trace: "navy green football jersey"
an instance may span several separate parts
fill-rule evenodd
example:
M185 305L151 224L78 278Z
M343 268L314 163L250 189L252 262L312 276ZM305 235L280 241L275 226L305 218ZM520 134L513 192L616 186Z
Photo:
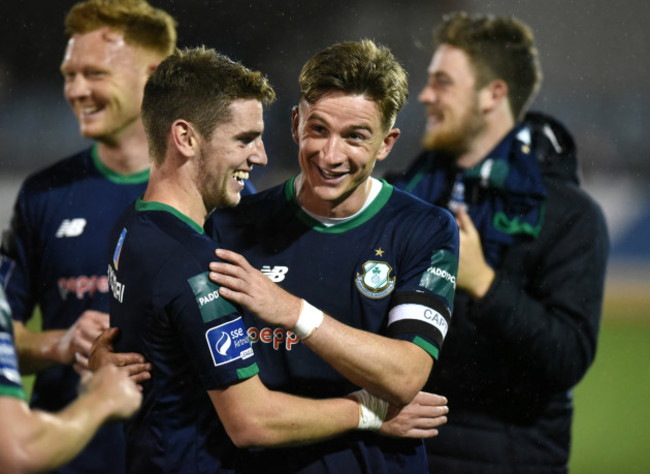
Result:
M450 321L458 261L458 229L450 213L404 193L383 182L380 193L367 208L350 220L328 227L310 217L298 206L292 180L280 186L244 198L236 208L215 211L206 222L206 231L226 248L243 254L251 264L287 290L350 326L394 338L412 341L436 359ZM294 449L254 450L243 457L252 472L314 472L427 472L422 441L388 439L369 432L357 432L326 442ZM250 315L244 315L260 367L260 378L269 388L316 398L344 396L357 388L301 343L294 333L264 323Z
M148 178L148 171L126 176L111 171L101 163L95 146L61 161L27 178L18 194L10 228L3 237L0 272L14 319L25 322L30 318L36 305L40 308L44 330L69 328L86 309L108 312L108 281L106 277L108 237L115 222L129 204L144 192ZM68 465L59 468L56 472L124 472L124 441L121 427L115 424L102 427L87 447ZM37 373L31 403L32 407L52 411L60 411L77 396L79 377L70 365L56 365Z
M200 226L173 208L160 203L137 200L118 221L111 237L112 249L108 272L111 291L110 317L112 326L120 328L120 338L115 348L119 352L139 352L153 365L152 378L143 384L143 406L126 425L128 471L133 473L154 472L229 472L234 466L236 449L223 429L207 391L224 387L257 374L258 367L241 315L241 311L219 295L217 286L208 280L208 263L214 259L215 242L207 236Z
M26 396L22 385L15 348L13 344L13 335L10 309L6 299L2 285L0 285L0 397L7 396L26 400Z

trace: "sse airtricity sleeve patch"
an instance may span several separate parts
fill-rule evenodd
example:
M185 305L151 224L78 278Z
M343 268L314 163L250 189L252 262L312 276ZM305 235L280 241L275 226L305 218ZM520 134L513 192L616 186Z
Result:
M251 358L254 354L246 328L237 308L227 300L219 295L219 286L209 280L208 271L187 279L192 289L203 320L206 323L224 318L224 322L207 330L205 336L215 367L237 360ZM237 316L234 320L231 316Z
M239 359L246 359L253 356L254 354L245 326L241 317L212 328L206 332L206 338L215 366L219 366Z

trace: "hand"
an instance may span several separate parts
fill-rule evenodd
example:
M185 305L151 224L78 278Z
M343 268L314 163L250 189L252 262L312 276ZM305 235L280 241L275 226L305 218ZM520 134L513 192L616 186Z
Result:
M446 415L449 410L447 406L447 399L443 396L438 395L426 392L419 392L414 399L400 410L390 404L386 418L383 423L378 432L383 435L387 436L409 438L431 438L438 435L438 430L435 428L446 423L447 419Z
M139 384L151 378L152 365L146 361L142 355L137 353L115 353L113 344L119 331L119 328L107 328L100 334L91 347L88 363L90 370L97 371L102 367L106 365L112 365L120 368L120 370L128 375L134 383Z
M90 394L96 394L99 399L109 404L109 418L114 419L124 419L128 418L140 407L142 400L142 396L135 383L129 379L128 375L112 365L108 364L100 369L94 374L84 377L82 383L84 392Z
M109 327L109 314L92 310L85 310L74 324L70 327L59 341L56 350L58 357L60 363L69 364L75 362L75 353L79 353L83 356L81 360L76 361L75 369L79 372L83 369L86 369L84 360L88 355L93 342L103 330Z
M457 279L457 288L465 290L475 299L480 299L485 296L491 285L495 276L495 272L486 262L483 254L480 237L470 217L462 206L459 205L456 218L459 228L459 239L460 243L459 256L459 263Z
M210 270L209 279L222 287L219 290L220 295L241 305L268 323L288 329L293 328L298 319L301 308L301 300L284 290L259 271L251 266L244 257L236 253L222 249L215 250L216 256L227 262L211 262L209 266Z

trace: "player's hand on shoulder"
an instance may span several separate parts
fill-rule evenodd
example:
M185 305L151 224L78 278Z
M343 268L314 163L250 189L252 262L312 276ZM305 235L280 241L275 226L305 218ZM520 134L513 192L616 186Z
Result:
M260 271L251 266L244 257L234 252L223 249L217 249L214 254L223 261L216 261L209 264L210 271L209 276L210 280L221 286L219 290L220 295L241 305L268 323L290 329L294 327L301 310L301 300L283 289Z
M411 402L400 410L394 406L390 405L385 419L379 430L379 433L386 436L410 438L430 438L438 435L438 431L436 428L446 423L448 418L446 416L449 411L446 397L431 393L420 391Z

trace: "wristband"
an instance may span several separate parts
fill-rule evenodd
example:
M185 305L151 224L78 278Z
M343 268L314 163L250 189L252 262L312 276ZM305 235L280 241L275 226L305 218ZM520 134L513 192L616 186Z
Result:
M362 430L371 430L376 431L381 427L388 411L388 401L371 394L364 389L351 393L357 398L359 405L359 421L357 429Z
M303 299L301 299L301 308L298 320L292 330L301 340L307 339L321 324L324 318L323 312L313 306Z

